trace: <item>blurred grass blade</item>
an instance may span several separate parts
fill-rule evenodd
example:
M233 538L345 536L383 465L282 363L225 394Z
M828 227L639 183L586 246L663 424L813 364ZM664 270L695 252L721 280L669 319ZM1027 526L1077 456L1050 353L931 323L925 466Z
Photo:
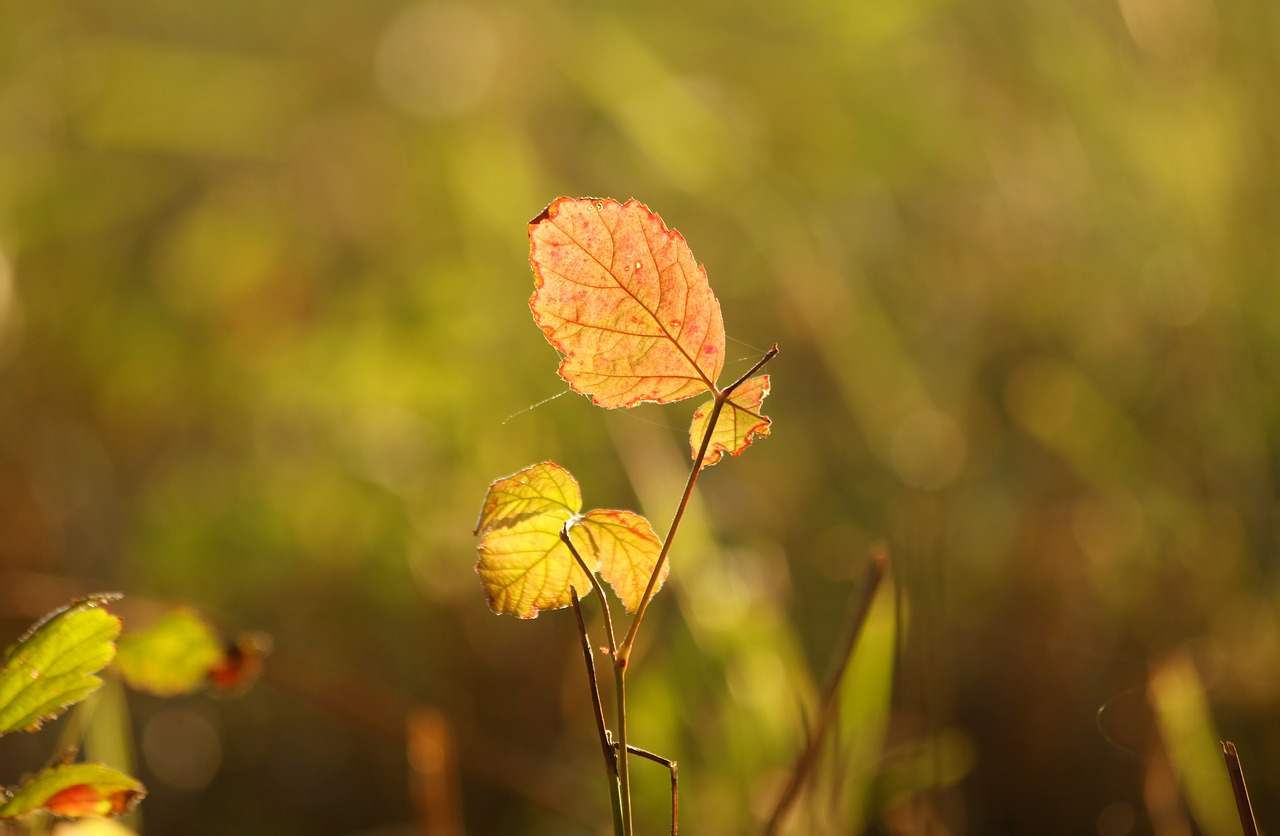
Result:
M1202 681L1190 657L1184 652L1179 652L1159 663L1152 671L1148 684L1150 701L1155 712L1157 724L1192 817L1205 833L1232 834L1240 831L1233 792L1221 758L1220 739L1214 727Z
M72 604L49 615L35 625L7 652L4 666L0 673L0 734L16 731L35 731L45 721L53 718L98 689L102 680L95 674L110 663L116 652L114 641L122 628L120 620L99 605L115 596L95 596Z
M898 639L897 595L892 576L888 576L878 589L849 662L840 693L839 720L842 733L840 770L845 778L835 788L842 800L845 816L841 832L862 832L867 824L870 789L879 771L890 712L896 647Z
M873 552L860 598L852 611L837 663L826 684L817 722L792 768L789 779L775 803L765 828L766 835L780 832L789 810L796 800L817 763L824 740L839 712L839 719L860 723L875 712L868 710L876 700L859 705L858 698L842 699L842 688L868 689L870 694L878 693L877 683L892 685L893 643L896 639L896 620L894 587L888 578L888 551L878 547ZM890 639L888 657L889 673L886 678L878 674L886 630ZM878 748L883 735L883 723L872 733ZM875 636L867 639L874 623ZM888 696L884 694L886 713Z

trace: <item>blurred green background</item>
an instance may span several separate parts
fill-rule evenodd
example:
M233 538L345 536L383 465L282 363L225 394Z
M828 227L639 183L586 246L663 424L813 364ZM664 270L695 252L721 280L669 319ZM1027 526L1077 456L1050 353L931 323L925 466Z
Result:
M1221 784L1187 809L1198 776L1221 777L1213 746L1186 757L1161 720L1188 706L1191 733L1237 741L1263 826L1280 827L1280 623L1276 605L1280 402L1280 6L1265 0L1081 0L1077 2L645 3L320 0L310 3L54 0L0 3L0 603L10 632L74 594L116 587L136 601L191 603L233 630L264 629L275 641L266 679L238 701L129 699L140 774L151 788L139 827L152 834L406 834L428 831L409 785L430 770L407 758L406 716L456 760L456 822L475 834L608 833L608 812L572 616L554 612L527 623L489 613L474 572L473 524L489 481L550 457L580 478L588 507L637 507L663 531L683 479L688 405L606 414L573 394L521 411L566 389L528 311L527 221L559 194L639 198L685 235L721 301L737 372L775 341L772 438L707 472L631 674L634 742L680 762L685 833L757 833L802 737L873 541L890 543L902 608L879 633L898 642L893 670L864 658L847 715L814 793L797 808L792 831L1082 834L1221 832ZM642 832L663 832L667 776L642 763L636 778ZM897 794L883 751L919 760ZM39 764L7 758L2 782Z

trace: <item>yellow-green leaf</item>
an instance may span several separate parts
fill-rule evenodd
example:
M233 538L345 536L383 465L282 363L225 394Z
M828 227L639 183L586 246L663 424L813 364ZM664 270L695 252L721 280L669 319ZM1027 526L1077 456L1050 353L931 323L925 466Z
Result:
M120 639L116 664L124 680L131 688L161 696L173 696L197 691L208 682L212 670L222 661L224 654L223 644L213 629L197 614L186 608L177 608L146 629Z
M765 438L770 435L771 420L760 413L761 405L770 392L770 380L768 375L761 375L747 381L734 390L720 412L701 466L705 468L718 462L726 452L735 456L741 454L752 442L755 437ZM690 429L690 440L692 456L697 458L714 405L714 398L702 403L695 412Z
M82 700L101 686L101 679L94 674L110 663L116 652L114 641L120 632L121 620L102 608L101 604L118 596L102 595L79 601L48 615L29 630L7 653L3 668L0 672L0 735L17 730L34 731L46 720L56 717L68 707Z
M599 573L612 587L628 611L633 612L639 604L661 550L662 545L647 519L630 511L596 510L585 514L571 531L575 545L589 565L599 565ZM655 590L659 589L669 570L669 563L664 566Z
M113 816L130 812L147 792L142 784L126 774L98 763L56 764L29 778L15 790L0 808L0 819L12 819L42 809L63 817L73 818L81 816Z
M483 536L496 529L512 527L523 521L545 515L558 516L562 523L581 509L582 501L580 489L576 481L568 471L552 462L542 462L528 467L510 476L497 480L490 485L475 531L477 535Z
M492 611L533 619L540 611L563 608L571 603L570 589L576 587L581 597L591 589L590 581L560 538L560 530L581 509L581 494L577 483L567 471L552 462L543 462L494 482L489 489L475 531L481 537L477 567Z

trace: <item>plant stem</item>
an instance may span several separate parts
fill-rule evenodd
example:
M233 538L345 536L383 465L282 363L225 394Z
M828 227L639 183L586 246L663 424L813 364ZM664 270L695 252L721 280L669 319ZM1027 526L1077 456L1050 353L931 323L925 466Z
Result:
M610 787L609 795L614 824L615 836L624 836L625 831L619 789L619 782L616 756L604 718L592 648L581 609L580 601L576 588L571 587L571 599L582 642L583 651L599 738L604 756L606 772Z
M633 821L630 790L627 733L626 693L625 688L626 665L615 659L614 667L618 748L617 758L621 808L623 823L623 832L628 836L633 835Z
M616 800L614 811L615 832L620 836L633 836L634 828L631 800L627 729L626 674L630 653L640 624L655 591L677 529L690 500L719 416L734 391L779 353L776 343L752 368L723 390L716 390L711 414L682 496L627 634L620 646L616 643L608 601L596 574L580 555L570 536L573 520L567 521L560 531L560 537L590 581L601 601L608 643L614 671L617 749L615 758L606 757L606 768L617 789L616 797L611 792L611 802ZM571 594L584 644L584 652L596 708L598 729L602 736L602 744L608 749L608 732L605 728L589 641L581 616L576 589ZM677 831L676 765L671 761L672 782L672 834Z
M619 660L609 605L605 592L599 580L577 550L569 533L573 523L571 519L561 529L560 538L566 545L582 570L586 573L601 602L608 644L615 675L616 724L619 748L616 758L606 765L611 778L616 781L618 806L615 812L615 830L618 836L632 836L633 830L627 749L625 678L625 662ZM595 687L594 664L589 662L594 687ZM606 730L605 746L609 747ZM602 709L600 715L603 724Z
M678 766L676 761L670 760L643 749L633 746L627 746L629 752L664 766L669 770L671 779L671 836L677 836L678 830Z
M690 472L683 494L675 512L667 534L627 634L615 655L615 666L626 665L641 622L654 593L676 532L691 497L715 428L716 423L724 405L735 390L777 355L778 347L775 343L767 353L743 375L723 390L716 391L714 405L696 457Z
M1232 784L1244 836L1258 836L1259 831L1252 807L1236 747L1232 741L1220 741L1229 775Z

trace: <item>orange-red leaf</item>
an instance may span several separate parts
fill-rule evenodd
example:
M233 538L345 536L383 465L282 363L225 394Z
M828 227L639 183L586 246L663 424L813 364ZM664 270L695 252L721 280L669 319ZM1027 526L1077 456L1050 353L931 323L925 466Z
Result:
M10 819L26 815L34 810L43 809L64 817L95 816L114 816L130 812L147 793L142 784L135 779L117 770L98 763L63 763L54 765L26 779L20 787L10 789L0 808L0 819Z
M563 357L558 373L576 391L590 395L595 403L608 408L627 407L646 401L668 403L713 390L724 361L725 335L719 304L711 291L703 267L696 262L685 240L640 202L561 197L530 223L530 259L537 287L529 302L536 322Z
M702 466L707 467L718 462L726 452L735 456L741 454L752 442L755 437L765 438L770 435L771 420L760 412L763 401L770 393L770 383L768 374L749 379L734 390L719 414ZM714 404L713 398L701 404L695 412L690 429L690 440L692 456L697 457Z
M475 532L481 536L477 566L491 609L497 613L508 613L523 618L535 618L540 611L565 607L571 603L570 588L574 586L582 597L591 589L590 582L559 535L562 526L580 511L582 502L578 484L566 470L551 462L544 462L524 469L491 484Z
M634 612L639 603L660 553L662 545L647 519L633 512L612 510L595 510L584 515L571 531L576 547L589 564L599 562L599 573L612 587L629 612ZM666 563L654 592L660 588L668 573L670 564Z

